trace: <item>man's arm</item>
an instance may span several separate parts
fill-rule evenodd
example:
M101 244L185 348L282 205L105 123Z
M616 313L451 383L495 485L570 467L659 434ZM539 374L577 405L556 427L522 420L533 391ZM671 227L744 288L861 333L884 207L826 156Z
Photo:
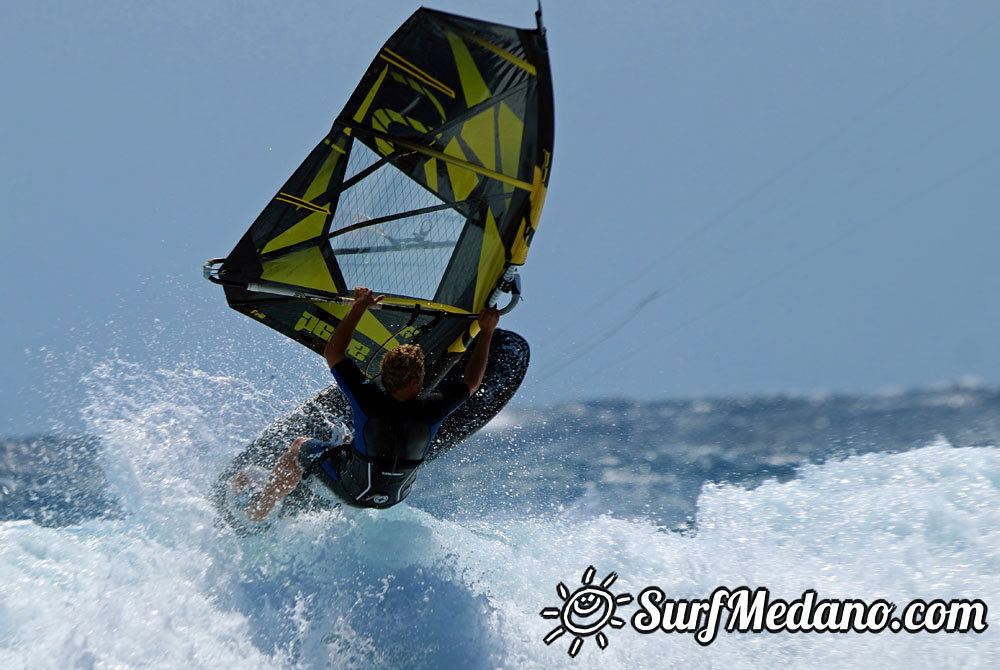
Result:
M478 321L480 328L480 332L477 338L475 346L466 366L463 381L469 389L470 397L477 391L482 382L488 359L490 345L493 333L498 324L500 313L496 308L486 307L480 314Z
M385 296L374 297L370 289L363 287L356 287L354 291L354 302L350 310L336 327L324 350L324 354L329 367L331 368L347 358L346 350L350 343L357 325L364 314L369 307L381 301Z

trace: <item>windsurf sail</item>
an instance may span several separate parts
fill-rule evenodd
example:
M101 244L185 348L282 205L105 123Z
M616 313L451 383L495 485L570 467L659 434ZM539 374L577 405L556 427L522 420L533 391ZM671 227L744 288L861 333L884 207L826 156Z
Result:
M476 316L498 290L511 290L511 270L523 264L538 224L548 184L553 138L553 101L546 41L539 14L537 29L520 29L420 8L398 29L379 51L329 132L263 210L227 258L206 263L205 277L223 286L229 305L321 354L334 328L348 310L354 286L362 285L387 296L380 309L369 311L360 323L348 351L369 377L375 378L380 357L400 344L417 341L424 349L428 384L434 384L464 351L477 332Z

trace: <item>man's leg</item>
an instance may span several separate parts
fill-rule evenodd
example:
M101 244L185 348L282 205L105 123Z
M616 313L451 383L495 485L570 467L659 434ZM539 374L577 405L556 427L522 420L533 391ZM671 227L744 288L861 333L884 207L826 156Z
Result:
M259 522L265 519L277 503L295 489L301 480L303 471L298 462L300 448L311 438L301 437L293 441L288 451L279 458L266 484L261 492L253 496L246 508L247 515L252 521Z

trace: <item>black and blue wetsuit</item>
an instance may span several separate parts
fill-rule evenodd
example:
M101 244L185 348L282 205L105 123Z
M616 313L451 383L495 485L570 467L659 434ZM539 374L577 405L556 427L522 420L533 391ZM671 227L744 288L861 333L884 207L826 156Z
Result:
M470 397L468 387L462 382L446 383L433 392L406 402L398 401L365 378L352 360L346 359L334 365L331 371L352 407L355 436L353 445L335 445L314 440L306 441L300 449L299 459L306 476L314 474L347 504L354 506L382 508L392 506L403 500L411 490L417 468L426 456L431 440L445 418Z

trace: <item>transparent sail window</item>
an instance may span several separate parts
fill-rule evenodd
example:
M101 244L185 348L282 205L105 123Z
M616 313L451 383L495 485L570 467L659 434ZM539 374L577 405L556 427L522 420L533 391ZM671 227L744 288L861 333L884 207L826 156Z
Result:
M466 221L462 215L451 209L441 209L363 227L332 237L330 242L348 287L366 286L377 292L397 294L425 300L433 299ZM400 213L444 204L442 200L390 164L385 164L345 191L340 196L331 232ZM359 142L354 142L347 174L356 174L379 160L379 156Z

